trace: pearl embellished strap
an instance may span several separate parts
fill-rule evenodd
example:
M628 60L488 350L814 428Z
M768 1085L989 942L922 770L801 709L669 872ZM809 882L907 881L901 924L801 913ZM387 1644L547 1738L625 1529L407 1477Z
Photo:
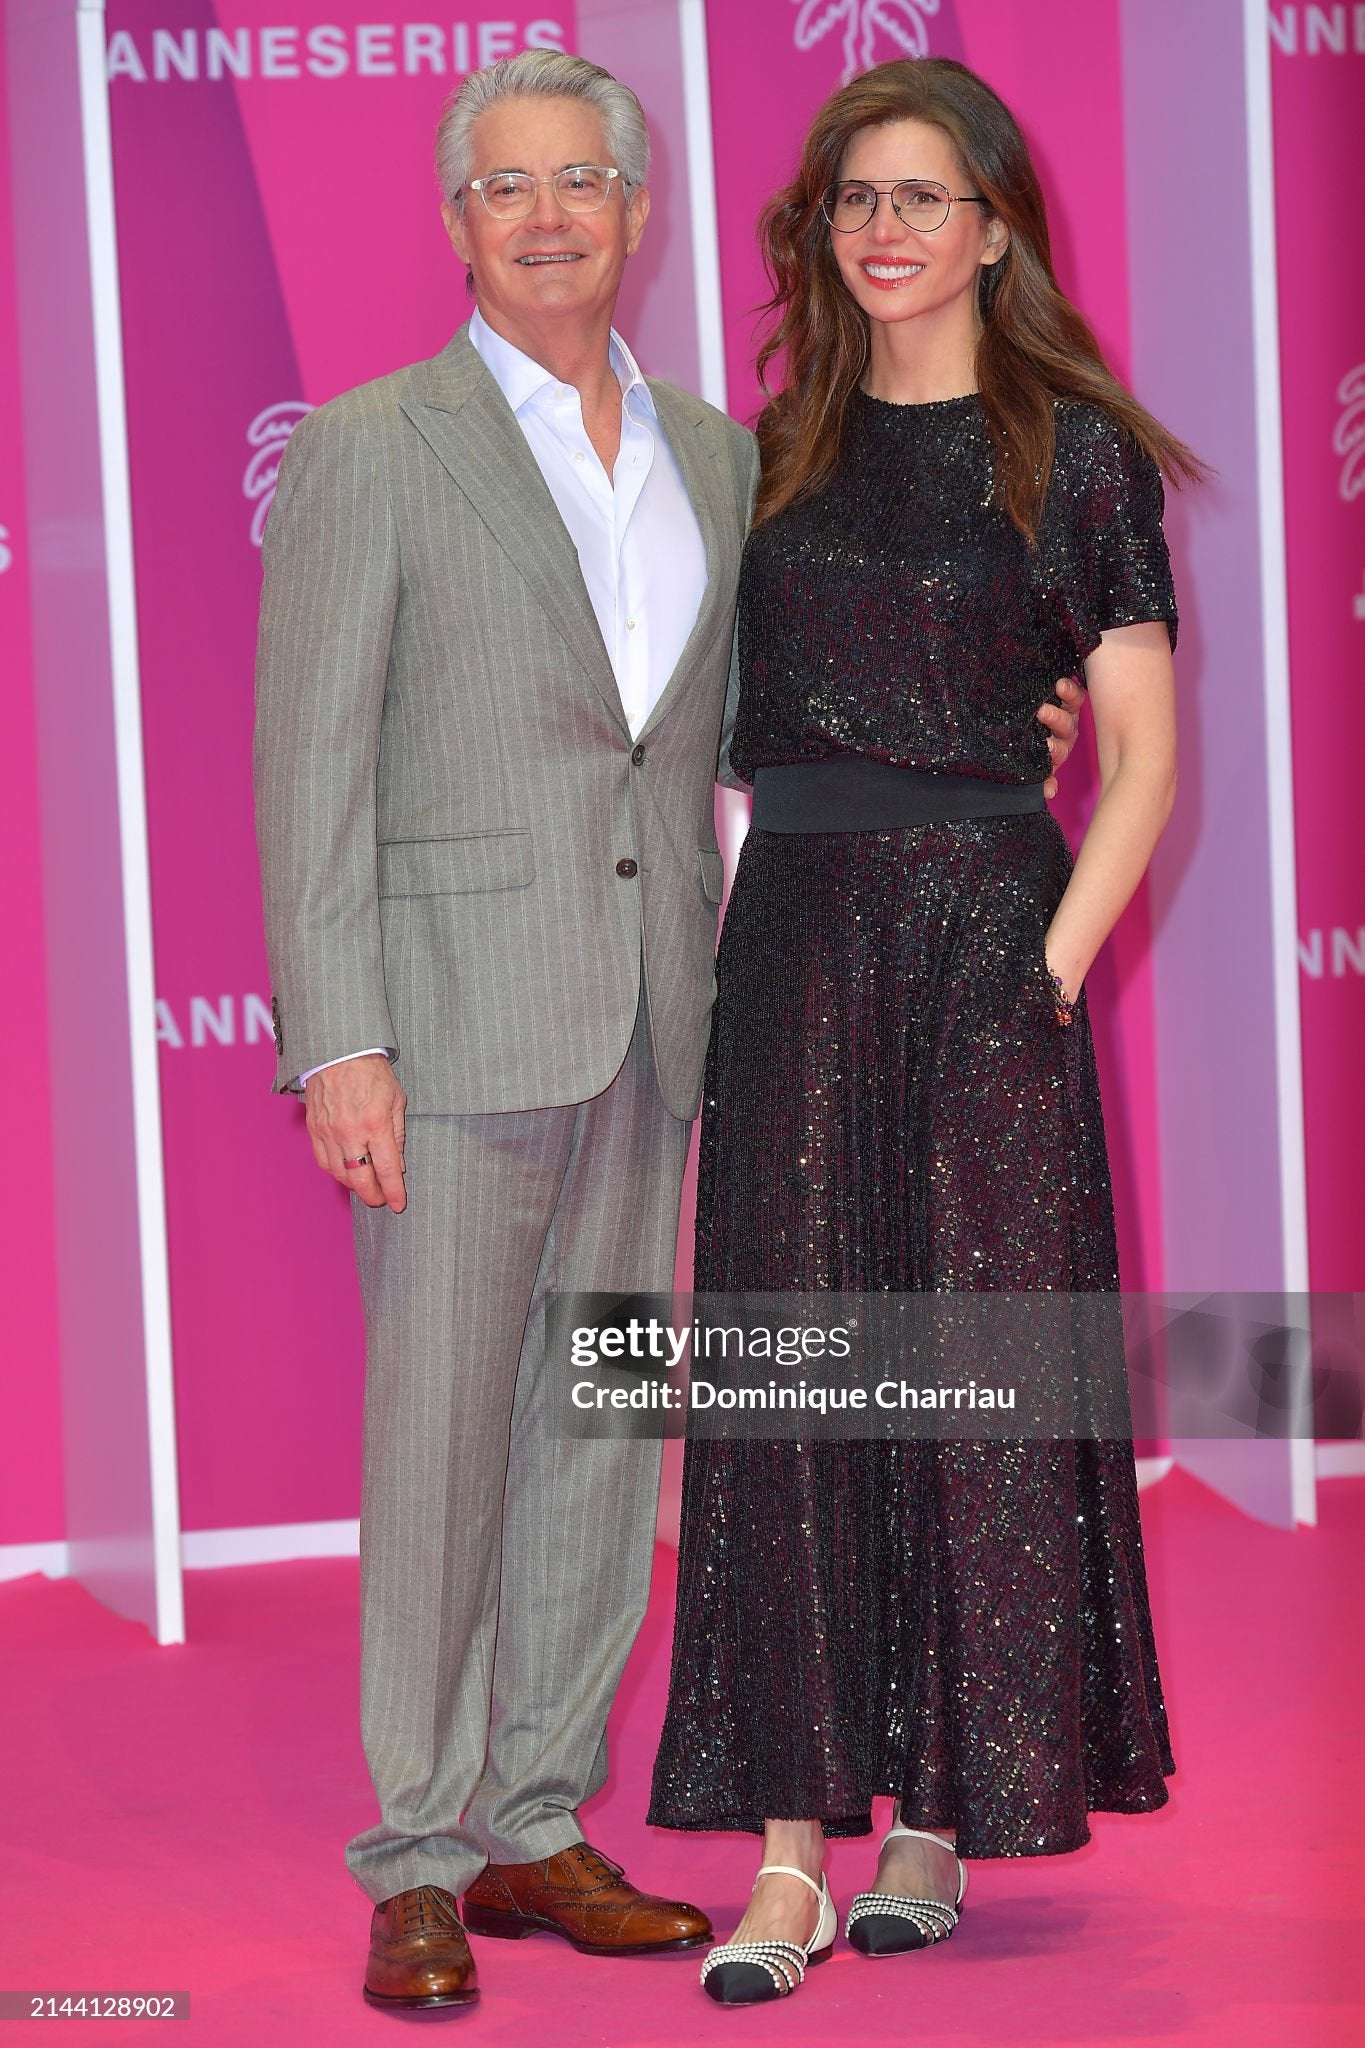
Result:
M758 1942L725 1944L713 1949L702 1963L701 1978L703 1984L714 1968L729 1963L746 1963L766 1968L780 1994L789 1992L804 1981L807 1951L801 1944L775 1938Z
M767 1970L779 1995L785 1995L804 1982L806 1964L825 1927L827 1913L833 1916L825 1879L818 1884L802 1871L793 1867L764 1865L758 1873L754 1885L765 1874L779 1874L799 1878L819 1900L821 1910L809 1941L805 1944L780 1938L738 1943L730 1942L713 1948L702 1963L701 1980L703 1984L713 1969L731 1963L756 1965Z
M942 1901L907 1897L900 1895L865 1892L857 1895L851 1903L845 1918L845 1928L850 1928L862 1919L878 1915L904 1918L915 1923L928 1940L946 1939L958 1923L959 1915L953 1907Z

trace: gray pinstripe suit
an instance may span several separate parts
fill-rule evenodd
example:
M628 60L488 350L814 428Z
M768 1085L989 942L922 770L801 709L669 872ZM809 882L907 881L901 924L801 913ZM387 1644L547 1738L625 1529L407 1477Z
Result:
M543 1420L542 1298L555 1287L668 1288L687 1131L701 1088L722 872L711 808L740 555L758 465L751 437L714 410L662 383L650 388L702 529L709 579L691 639L642 732L632 741L574 549L514 416L462 329L439 357L347 394L303 420L288 446L267 533L258 670L257 801L268 945L279 1019L277 1089L293 1088L300 1072L368 1044L396 1047L409 1102L406 1212L354 1207L368 1340L362 1550L363 1730L382 1819L350 1845L350 1867L375 1899L426 1882L461 1891L486 1859L526 1862L577 1840L576 1806L603 1782L605 1716L647 1598L658 1446L554 1440Z

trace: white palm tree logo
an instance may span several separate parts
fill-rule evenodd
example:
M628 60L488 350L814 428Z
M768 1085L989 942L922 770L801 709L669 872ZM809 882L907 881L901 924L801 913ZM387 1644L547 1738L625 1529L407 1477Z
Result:
M842 24L844 61L840 84L848 84L857 72L871 67L876 62L876 40L879 30L910 58L926 57L929 47L925 18L938 15L940 0L792 0L800 9L794 31L796 49L806 53Z
M1340 497L1348 503L1365 491L1365 362L1346 373L1337 390L1338 399L1345 409L1337 421L1333 436L1333 450L1344 458L1339 484Z
M274 495L284 446L297 425L313 408L303 401L284 401L263 409L248 425L246 437L252 451L243 479L243 492L248 501L255 503L249 533L252 544L259 548L262 544L266 523Z

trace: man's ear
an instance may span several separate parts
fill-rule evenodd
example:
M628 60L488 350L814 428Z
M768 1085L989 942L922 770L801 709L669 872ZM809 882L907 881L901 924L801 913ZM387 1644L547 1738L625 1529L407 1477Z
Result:
M458 256L467 266L469 262L468 239L465 227L463 209L458 201L450 200L442 203L441 212L447 234Z
M633 256L639 246L650 210L650 195L647 187L641 186L634 189L627 197L627 213L628 229L627 252Z

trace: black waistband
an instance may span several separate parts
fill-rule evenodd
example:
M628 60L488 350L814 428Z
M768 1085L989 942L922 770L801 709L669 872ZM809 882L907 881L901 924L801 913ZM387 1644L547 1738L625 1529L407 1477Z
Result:
M793 833L891 830L939 822L1031 813L1046 809L1041 783L1005 784L979 777L904 768L848 753L821 762L768 765L754 771L752 826L767 831Z

